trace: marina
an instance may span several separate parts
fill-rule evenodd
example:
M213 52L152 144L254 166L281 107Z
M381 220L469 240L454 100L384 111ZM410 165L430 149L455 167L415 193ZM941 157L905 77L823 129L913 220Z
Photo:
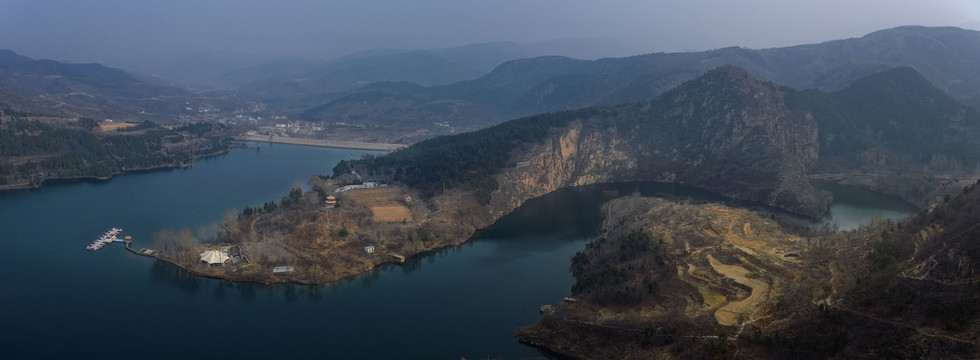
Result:
M103 248L113 242L122 242L124 240L118 239L118 235L122 232L122 228L111 228L98 238L86 247L86 250L94 251L99 250Z

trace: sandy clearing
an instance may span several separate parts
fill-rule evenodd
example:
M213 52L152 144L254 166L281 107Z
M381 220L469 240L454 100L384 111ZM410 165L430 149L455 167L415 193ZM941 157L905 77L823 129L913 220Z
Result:
M414 221L411 211L403 205L394 205L390 206L376 206L370 208L373 214L374 221L379 222L399 222L403 220L410 222Z

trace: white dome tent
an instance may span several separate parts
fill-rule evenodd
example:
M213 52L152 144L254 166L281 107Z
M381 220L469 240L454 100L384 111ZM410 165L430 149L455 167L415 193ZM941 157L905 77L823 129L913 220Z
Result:
M221 251L215 250L207 250L200 254L200 260L209 264L210 265L219 264L223 264L230 258L227 254Z

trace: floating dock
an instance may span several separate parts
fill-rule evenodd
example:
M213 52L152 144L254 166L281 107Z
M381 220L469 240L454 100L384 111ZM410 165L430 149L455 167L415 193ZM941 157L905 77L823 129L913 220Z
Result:
M106 246L112 242L120 242L124 241L116 237L122 232L122 228L112 228L109 230L86 247L86 249L92 251L101 249Z

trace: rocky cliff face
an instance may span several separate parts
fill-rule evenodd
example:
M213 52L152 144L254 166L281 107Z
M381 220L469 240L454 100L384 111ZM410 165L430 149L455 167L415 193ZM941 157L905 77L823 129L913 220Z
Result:
M806 178L806 169L816 161L818 153L817 129L812 117L792 114L783 103L782 94L774 84L758 80L737 67L722 67L655 100L618 108L609 117L581 119L554 131L545 141L515 151L514 162L518 166L502 171L497 180L500 186L490 202L491 213L504 214L530 198L545 194L559 188L606 182L635 181L657 181L679 183L707 189L735 199L755 201L809 216L819 216L827 209L828 200L817 193Z
M566 128L555 131L551 137L518 153L515 158L517 166L506 170L496 177L501 189L494 193L489 205L491 214L502 215L521 205L526 200L546 194L560 188L600 183L637 180L635 174L638 167L634 155L635 149L620 136L616 127L594 127L587 121L576 121Z
M387 156L354 162L358 174L374 174L383 180L403 183L425 197L432 197L432 204L441 211L461 214L459 225L481 229L531 199L561 188L600 183L654 181L676 183L700 188L739 200L753 201L816 218L826 211L829 201L811 186L805 174L818 157L817 127L811 115L786 108L783 90L771 83L754 78L742 69L728 66L714 70L651 101L608 108L592 108L519 119L480 131L426 141Z

